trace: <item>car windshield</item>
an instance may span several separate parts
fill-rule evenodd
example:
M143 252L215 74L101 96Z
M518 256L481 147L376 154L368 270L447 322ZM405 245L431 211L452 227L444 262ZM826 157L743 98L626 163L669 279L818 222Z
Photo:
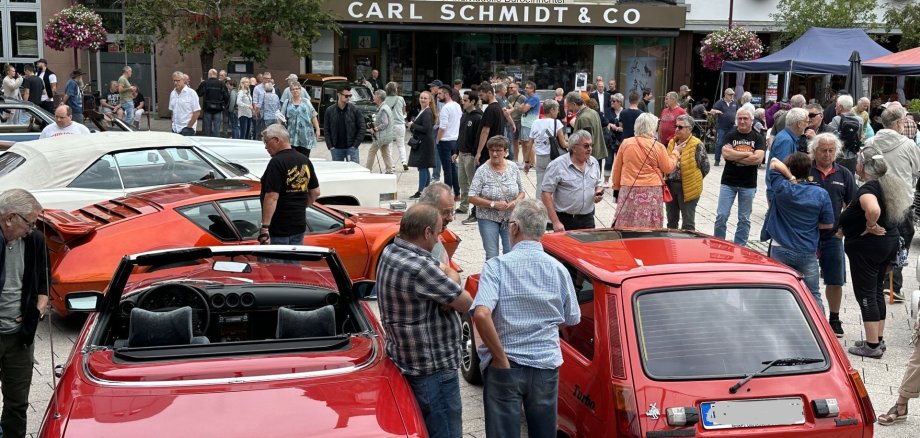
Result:
M0 155L0 177L8 174L13 171L24 163L25 163L26 159L20 155L12 152L7 152Z
M772 369L764 374L783 374L821 371L827 367L826 357L802 308L791 290L779 288L720 288L710 289L676 290L642 293L634 299L634 309L641 358L647 375L654 379L674 379L679 380L736 377L762 370L764 362L790 357L826 358L820 362Z
M352 89L352 96L349 100L353 103L356 103L364 101L372 101L372 96L370 90L364 87L358 86L354 86Z

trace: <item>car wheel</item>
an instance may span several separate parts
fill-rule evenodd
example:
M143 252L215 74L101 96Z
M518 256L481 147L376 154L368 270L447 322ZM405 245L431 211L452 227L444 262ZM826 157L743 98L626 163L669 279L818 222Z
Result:
M476 385L483 383L480 368L480 361L476 347L472 324L469 315L463 315L461 323L461 341L462 345L461 356L461 375L468 383Z

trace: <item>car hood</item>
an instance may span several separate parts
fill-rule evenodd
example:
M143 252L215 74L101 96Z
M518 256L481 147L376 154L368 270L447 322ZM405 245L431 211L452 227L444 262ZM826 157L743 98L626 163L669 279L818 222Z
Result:
M335 437L380 436L408 436L404 415L387 379L381 376L316 384L287 384L255 389L236 390L228 388L207 392L172 392L168 394L155 394L145 391L129 396L79 396L72 406L66 427L65 437L103 436L160 437L166 436L185 437L220 436L229 438L261 436L274 437L314 436Z

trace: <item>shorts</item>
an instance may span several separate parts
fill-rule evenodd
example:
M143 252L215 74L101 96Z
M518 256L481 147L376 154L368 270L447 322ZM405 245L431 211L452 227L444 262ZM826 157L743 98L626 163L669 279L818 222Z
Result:
M516 129L516 130L513 134L513 141L519 141L526 138L521 136L522 128L521 122L522 121L518 120L514 122Z
M531 131L531 127L522 126L518 128L519 134L518 138L522 141L529 141L531 140L530 135Z
M819 241L819 263L822 277L824 281L825 285L836 286L841 286L846 284L846 261L843 243L843 239L832 236L830 237L822 237Z

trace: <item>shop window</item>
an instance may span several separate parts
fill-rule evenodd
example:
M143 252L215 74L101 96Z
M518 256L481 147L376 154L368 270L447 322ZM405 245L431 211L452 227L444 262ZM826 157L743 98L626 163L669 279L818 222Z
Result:
M39 56L39 20L37 11L12 11L9 13L10 19L10 39L12 46L12 57L17 58L35 58Z
M627 98L634 90L641 98L643 90L650 90L654 99L649 108L649 112L656 113L663 107L664 96L668 91L667 74L671 69L669 63L671 58L672 38L636 37L625 37L620 39L619 70L618 88Z

